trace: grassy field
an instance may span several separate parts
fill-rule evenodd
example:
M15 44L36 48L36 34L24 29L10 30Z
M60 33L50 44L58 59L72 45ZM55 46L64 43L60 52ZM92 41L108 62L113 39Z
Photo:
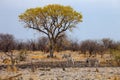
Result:
M27 62L36 61L63 61L67 60L62 58L62 57L64 54L68 54L69 55L70 54L74 61L85 61L89 56L89 54L86 54L86 55L76 51L72 52L74 51L68 51L56 52L54 53L55 57L56 58L47 58L47 55L49 55L49 53L45 53L40 51L26 51L24 57L27 59L24 61L20 61L19 64ZM117 54L118 56L120 52L116 51L114 51L113 54L108 54L108 52L106 52L103 56L102 58L101 55L98 54L94 56L94 58L98 59L101 63L103 63L107 60L113 60L114 64L116 62L114 61L116 57ZM0 64L4 64L2 63L3 61L3 59L8 58L10 57L7 57L4 53L0 53L0 58L1 56L0 60ZM18 55L22 53L19 51L14 51L14 57L17 57L21 55ZM93 57L93 56L91 57L92 59Z
M99 68L91 67L79 67L73 68L71 67L63 69L62 67L60 68L55 68L45 67L47 68L37 67L33 72L33 68L29 68L29 67L23 69L21 68L15 68L16 71L14 71L10 70L10 67L5 68L1 68L0 71L0 80L69 80L67 79L72 80L120 80L120 67L114 67L110 66L112 67L97 67ZM27 51L25 54L26 60L24 61L20 61L15 65L20 64L25 64L33 62L31 63L35 64L33 63L43 61L48 62L65 61L67 60L62 58L62 56L65 54L70 54L74 61L84 61L89 57L88 53L87 55L85 55L79 52L68 51L56 52L54 53L55 57L56 58L47 58L47 55L49 55L49 53L46 53L38 51ZM115 60L115 56L119 54L119 51L114 51L112 55L107 52L104 54L102 58L100 57L102 56L97 54L94 58L98 59L99 60L101 65L107 63L106 60L110 60L112 62L111 64L117 65L117 62ZM8 58L4 53L0 53L0 65L8 65L8 63L3 63L3 59ZM22 51L14 51L14 57L18 57L21 52ZM19 79L22 78L24 79ZM92 56L91 58L93 58ZM75 77L76 75L76 79ZM10 66L10 63L9 64Z

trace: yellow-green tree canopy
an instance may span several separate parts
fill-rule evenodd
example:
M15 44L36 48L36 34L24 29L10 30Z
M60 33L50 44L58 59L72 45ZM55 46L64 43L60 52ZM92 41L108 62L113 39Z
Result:
M47 35L51 43L51 45L55 44L55 43L57 40L61 35L62 34L67 30L72 29L77 24L80 22L82 22L82 14L74 10L69 6L64 6L56 4L50 4L52 5L48 5L44 7L31 8L26 10L23 14L19 15L19 19L23 22L24 22L26 27L34 29L43 33Z

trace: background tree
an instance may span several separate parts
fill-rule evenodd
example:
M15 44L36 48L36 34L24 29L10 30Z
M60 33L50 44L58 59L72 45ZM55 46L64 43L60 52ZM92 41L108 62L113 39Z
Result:
M37 42L36 44L35 40L31 40L33 39L27 41L27 45L25 45L29 48L27 49L33 51L37 50L37 46L36 48Z
M40 50L45 53L49 51L48 46L48 44L49 42L47 37L41 37L37 39L37 49Z
M7 52L14 49L15 47L15 40L13 35L9 34L0 34L0 50L4 52Z
M58 52L66 50L70 50L71 41L70 41L66 35L67 34L62 34L60 38L59 36L59 40L58 38L57 43L55 47L57 48L55 50Z
M28 28L34 29L47 35L48 38L50 42L50 47L49 45L50 51L50 57L53 57L54 50L55 48L56 42L59 38L66 30L70 30L75 27L75 25L79 23L80 22L82 22L82 17L81 13L77 12L72 8L69 6L65 6L54 4L50 5L48 5L44 7L39 7L35 8L27 9L23 14L19 15L20 20L26 24L24 25Z
M97 41L91 40L87 40L83 41L80 45L80 49L82 53L86 54L87 50L89 52L90 56L95 55L97 53L98 49L98 45Z
M28 49L27 43L19 40L17 40L16 43L16 50L19 50ZM26 47L27 47L27 48L26 49Z
M5 55L10 58L11 64L11 69L14 69L15 65L14 52L13 51L15 48L15 40L13 35L9 34L0 34L0 49L3 53L4 52Z
M112 40L108 38L104 38L103 40L102 38L103 45L106 50L110 49L111 47L112 49L113 40Z
M79 46L77 41L71 41L70 50L75 51L79 51Z

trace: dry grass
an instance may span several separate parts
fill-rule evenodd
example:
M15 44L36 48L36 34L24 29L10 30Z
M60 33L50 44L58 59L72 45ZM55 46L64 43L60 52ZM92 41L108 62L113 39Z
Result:
M79 54L79 52L65 51L60 52L56 52L53 54L57 57L53 58L47 58L47 55L50 53L46 53L46 55L44 52L36 51L27 51L27 58L28 60L26 62L30 62L32 60L39 60L37 61L41 60L45 61L43 60L48 61L59 61L63 60L62 57L63 54L71 54L71 55L75 61L80 61L81 59L81 61L86 59L87 57L83 54ZM28 80L27 76L28 77L30 78L30 77L34 79L34 80L38 80L39 75L38 77L37 73L38 74L37 72L35 76L34 74L36 73L33 73L29 72L27 73L25 72L29 70L27 68L26 71L22 71L22 70L18 72L21 73L23 72L27 74L26 75L22 75L26 77L26 79L24 80ZM101 64L105 64L105 60L109 58L110 56L110 54L104 54L104 55L102 59L100 55L98 55L95 57L101 61ZM116 75L114 75L108 79L106 80L120 80L120 76ZM3 75L5 74L2 75L4 79L6 77L10 77L10 76L9 72L12 70L9 70L11 68L8 68L8 71L6 74L8 75ZM17 54L15 55L19 54L20 51L13 51ZM4 53L0 53L0 57L4 55L5 57ZM114 61L113 60L113 64L117 65L118 64ZM0 64L2 64L2 60L0 58ZM95 71L99 73L100 71L101 70L97 70ZM20 64L23 63L25 62L21 62L20 63ZM98 78L102 76L97 76ZM41 73L42 75L42 70ZM1 73L0 76L1 78ZM16 72L16 69L15 70ZM39 72L40 74L40 71Z
M34 55L29 58L33 59L43 59L47 56L38 55Z
M75 52L77 51L73 52L68 50L67 51L55 52L54 51L54 55L57 57L53 58L47 58L47 55L49 55L49 53L45 53L40 51L26 51L27 56L25 57L27 57L27 61L26 62L22 62L18 63L20 64L28 62L31 62L31 60L36 60L37 61L41 60L52 61L61 61L65 59L62 59L62 55L65 54L71 54L72 58L76 61L83 61L89 56L87 55L85 56L84 54L80 54L80 52ZM100 60L100 62L104 64L104 63L107 61L105 60L110 58L110 54L104 54L103 58L101 58L101 55L96 55L96 58ZM17 54L15 55L17 55L21 52L19 51L15 51L13 52ZM5 57L5 54L4 53L0 53L0 56L4 55ZM1 62L4 61L0 59L0 64L4 64ZM114 62L112 63L116 64L118 63Z
M71 56L72 56L74 60L82 60L86 58L84 54L79 54L79 52L66 51L63 51L59 52L54 52L54 54L56 57L56 59L60 59L61 60L62 59L62 55L65 54L71 54ZM50 53L48 53L44 54L46 53L39 51L27 51L27 57L31 59L46 59L48 54ZM14 52L16 55L19 54L20 51L14 51ZM105 54L104 57L108 57L109 55L110 54ZM100 55L97 55L97 59L98 58L102 60L101 61L103 60L100 58ZM4 55L5 57L4 53L0 53L0 56ZM0 61L1 63L1 59ZM7 56L6 55L6 57L7 57Z

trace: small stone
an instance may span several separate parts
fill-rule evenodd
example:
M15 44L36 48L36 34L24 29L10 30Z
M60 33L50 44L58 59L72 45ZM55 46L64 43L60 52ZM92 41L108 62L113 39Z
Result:
M97 67L95 71L98 72L99 72L98 68Z
M42 73L39 75L42 76L46 74Z

